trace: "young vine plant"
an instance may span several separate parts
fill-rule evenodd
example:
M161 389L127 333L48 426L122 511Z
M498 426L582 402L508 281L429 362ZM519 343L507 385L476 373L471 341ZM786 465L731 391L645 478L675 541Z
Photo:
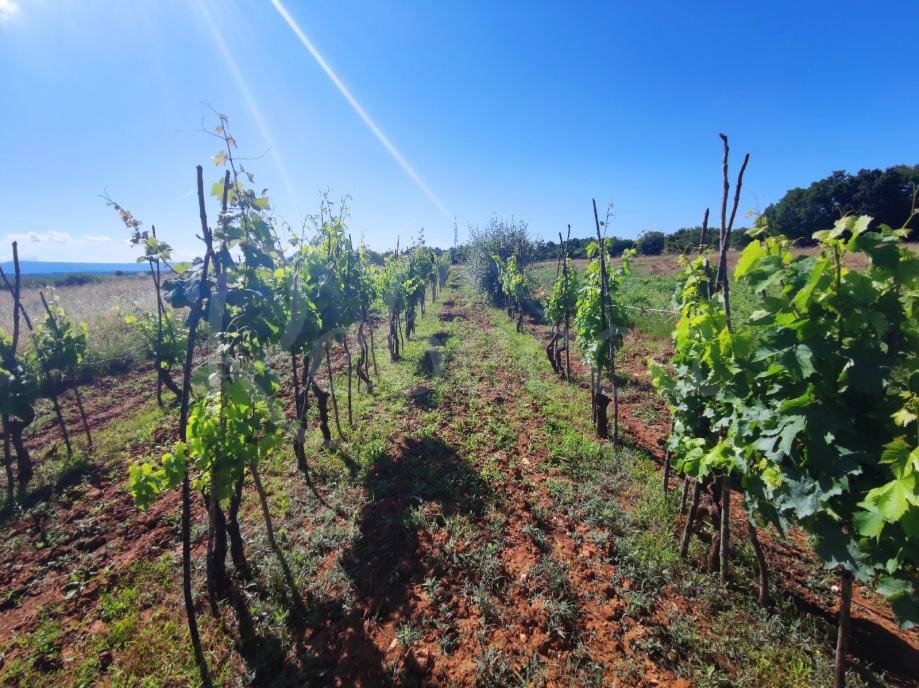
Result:
M509 317L516 314L516 332L522 332L524 312L524 304L530 293L528 282L519 265L518 255L514 253L505 261L497 253L492 256L498 269L499 281Z
M619 265L613 270L607 269L612 260L605 239L603 247L595 241L588 244L587 253L590 260L577 293L574 320L577 344L591 372L591 397L593 417L599 437L608 437L607 407L611 397L614 403L614 439L618 437L618 400L615 361L615 352L622 344L623 335L630 323L622 301L621 290L623 281L631 272L631 259L634 255L634 250L626 250L620 258ZM610 395L606 394L603 388L604 372L607 372Z
M840 574L844 611L840 614L842 655L853 578L872 584L889 599L896 618L906 627L919 622L919 491L916 484L919 473L919 333L915 309L919 286L919 257L903 244L907 232L883 226L869 231L870 217L845 217L830 230L815 233L819 254L793 257L790 241L780 236L768 236L764 225L752 231L753 240L739 257L733 278L750 286L762 305L742 327L731 328L722 303L712 292L705 256L684 263L680 318L673 335L675 353L670 366L652 365L654 385L667 397L675 418L670 447L678 469L698 482L724 474L743 489L748 511L782 530L796 524L812 536L815 551L826 567ZM858 253L868 264L862 271L848 268L845 258Z

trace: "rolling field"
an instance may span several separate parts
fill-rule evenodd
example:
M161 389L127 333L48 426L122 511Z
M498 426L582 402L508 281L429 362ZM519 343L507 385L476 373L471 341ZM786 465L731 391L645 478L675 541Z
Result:
M149 275L143 274L136 276L119 276L77 285L50 287L26 286L22 288L23 305L36 326L45 316L40 294L62 307L73 320L88 325L88 355L84 367L90 372L123 371L144 359L143 345L123 320L140 309L148 312L156 310L156 297L151 289ZM8 298L0 299L0 328L7 333L12 332L12 301Z

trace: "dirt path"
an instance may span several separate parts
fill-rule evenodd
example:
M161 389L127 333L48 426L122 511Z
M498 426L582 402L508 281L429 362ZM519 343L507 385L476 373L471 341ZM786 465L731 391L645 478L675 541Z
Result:
M627 604L611 584L614 569L588 535L588 526L552 509L549 486L546 421L536 403L527 400L522 388L525 380L513 373L512 353L497 345L490 313L451 294L440 316L444 331L435 339L460 341L448 362L442 379L433 381L444 388L436 411L410 410L395 431L396 449L369 472L368 488L375 497L363 505L357 517L360 534L344 560L359 592L352 611L306 632L306 647L321 645L329 684L374 686L391 679L424 681L433 685L496 685L539 680L543 685L612 684L618 662L635 659L629 643L642 633L622 617ZM643 657L641 670L647 681L680 685L674 673Z
M535 370L533 355L517 352L510 327L497 327L502 315L471 302L465 292L447 291L439 318L443 330L430 338L433 346L448 342L445 369L429 383L433 392L430 404L410 404L391 428L389 451L372 465L365 483L365 498L356 515L358 534L337 556L353 585L350 605L305 631L300 651L317 664L306 674L330 685L642 685L694 685L698 658L681 645L675 629L688 622L700 636L720 636L730 646L730 624L763 624L752 604L706 619L708 603L696 602L700 583L676 582L649 575L634 548L642 537L673 539L669 519L660 533L619 532L628 510L649 508L647 497L611 466L609 480L578 461L592 460L586 393ZM666 420L649 427L639 421L649 388L642 364L648 350L633 341L626 367L634 395L626 399L624 432L630 441L660 456ZM711 648L696 651L730 682L758 671L765 685L812 685L829 665L825 659L815 660L820 667L801 669L801 678L770 674L768 668L738 667L713 639ZM829 655L829 627L812 625L808 636L782 635L771 640L779 673L808 662L807 656ZM904 653L886 658L890 685L910 685L913 651L905 635L888 637L906 648ZM570 451L557 445L564 439L587 442ZM537 384L553 390L551 400L540 399ZM652 527L638 515L631 528ZM572 427L573 417L588 421Z

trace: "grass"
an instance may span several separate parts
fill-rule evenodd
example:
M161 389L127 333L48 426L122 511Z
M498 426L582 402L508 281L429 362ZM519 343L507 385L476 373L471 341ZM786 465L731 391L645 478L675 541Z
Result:
M750 546L743 542L735 556L735 592L724 593L716 577L698 573L703 553L695 548L689 561L679 560L674 528L677 495L662 495L660 471L651 458L639 450L626 448L614 452L610 446L589 440L589 413L572 398L571 388L558 382L552 375L538 342L531 335L517 334L502 312L493 311L498 345L515 352L521 374L525 376L524 390L541 409L555 440L549 448L549 462L571 480L550 482L551 511L591 525L602 539L604 533L610 535L610 555L620 578L611 582L617 586L628 580L628 614L642 623L652 625L663 662L698 685L775 686L829 685L832 675L832 630L814 619L802 616L789 596L781 592L775 609L767 611L757 606L753 586L756 576ZM691 623L682 613L659 621L663 609L674 594L682 596L693 611ZM884 679L865 667L850 672L849 685L881 685ZM673 659L667 658L666 649L679 649ZM651 640L645 650L654 651Z
M635 329L651 339L668 340L678 317L675 295L679 286L679 268L676 255L665 254L660 256L640 256L633 260L632 273L624 279L621 291L622 302L629 311ZM731 300L735 322L738 326L744 323L756 308L755 296L746 284L732 283ZM538 263L528 268L528 275L536 293L547 294L551 289L556 273L555 263ZM574 262L576 270L583 271L588 261L580 260ZM729 265L736 263L737 252L729 252Z
M603 447L598 453L605 460L580 463L583 453L574 448L573 455L560 465L576 467L568 473L579 478L576 489L555 492L555 507L600 528L608 528L618 578L612 584L627 590L626 616L653 628L653 633L642 640L641 651L660 658L695 685L770 686L829 685L832 675L831 629L800 614L790 597L780 593L775 610L765 610L756 605L753 584L756 572L746 543L734 557L734 582L740 590L726 594L715 576L699 573L701 550L687 562L679 560L673 529L676 494L662 495L658 468L641 452L625 449L614 454ZM609 494L610 475L621 477L631 508L623 509L617 496ZM882 684L882 679L866 669L865 677L851 671L849 686ZM693 613L674 610L670 601L676 593Z

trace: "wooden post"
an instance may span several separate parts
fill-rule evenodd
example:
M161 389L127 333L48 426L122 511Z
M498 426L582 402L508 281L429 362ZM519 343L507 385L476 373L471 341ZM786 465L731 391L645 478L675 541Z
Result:
M720 549L719 564L720 562L719 573L720 577L723 583L727 582L729 574L729 562L730 512L730 505L732 488L730 472L726 472L721 479L722 483L721 496Z
M694 484L691 502L681 542L679 553L680 558L685 558L687 554L695 519L698 511L702 487L701 482L697 480Z
M191 387L191 378L195 340L199 323L203 313L203 303L209 292L207 281L210 262L213 254L212 237L207 221L203 185L203 169L199 164L196 168L197 178L197 190L202 236L206 246L201 275L201 282L196 301L189 320L189 329L180 402L179 436L182 441L187 441L187 428ZM185 610L196 661L204 686L212 685L202 647L194 609L194 602L191 585L191 558L190 535L191 526L190 481L186 466L182 483L182 520L181 524L183 573L183 593Z
M723 159L722 166L723 188L721 215L719 262L716 285L721 290L728 332L733 332L731 312L729 279L727 265L727 254L733 225L739 203L744 174L749 161L749 154L746 154L738 174L730 218L725 217L730 186L728 175L728 164L729 148L727 135L719 134L723 144ZM731 484L730 469L722 478L722 499L720 534L720 562L719 573L723 582L727 582L729 563L730 506Z
M325 356L330 395L333 403L334 418L338 436L342 440L344 439L340 424L339 415L339 411L334 386L333 376L331 367L329 349L329 345L326 343L325 350Z
M834 668L834 677L833 688L845 688L846 657L851 621L851 608L853 575L849 572L843 569L840 573L840 610L838 624L837 641Z
M592 199L596 230L599 247L601 272L601 290L600 294L601 308L601 327L607 337L607 344L610 363L610 380L612 392L613 410L613 439L614 445L618 445L618 394L615 364L615 351L613 339L613 334L610 330L608 315L608 302L609 296L605 257L605 243L601 235L596 203L596 199ZM598 371L598 380L602 382L602 365ZM598 390L602 385L598 381Z
M564 326L564 336L566 359L566 379L571 381L571 367L570 363L571 359L570 346L570 309L566 300L564 315L565 319ZM568 271L567 262L569 254L569 248L571 227L569 223L567 237L565 242L564 255L564 270L566 281Z
M705 242L708 226L709 216L709 208L706 208L704 215L703 223L701 228L698 249L700 253L704 250Z
M212 615L216 618L220 615L217 604L218 584L222 587L226 576L225 566L226 542L225 520L219 503L220 485L219 463L221 458L219 454L210 464L208 491L205 495L208 509L208 534L206 554L206 579L208 598ZM226 272L220 261L215 258L213 267L217 285L216 293L208 299L209 321L214 334L222 330L228 288ZM221 346L219 359L220 397L219 432L223 435L226 429L224 411L226 386L229 382L229 370L226 349ZM226 225L230 170L226 170L224 178L221 211L218 220L222 226L221 255L227 250Z
M748 514L747 525L748 536L756 557L758 570L758 601L761 606L766 607L769 603L768 572L768 564L765 557L762 546L757 536L756 527L751 515Z
M156 378L157 382L156 395L158 406L163 407L162 392L163 383L160 371L162 361L161 354L163 327L163 313L160 292L160 268L158 256L154 262L154 259L149 259L149 264L153 281L157 296L157 337L155 347L155 365L157 373ZM156 232L155 225L151 225L152 238L156 239Z
M669 494L669 486L671 470L671 452L669 442L670 437L668 435L668 445L666 449L664 462L663 483L663 488L664 494ZM670 436L672 436L676 422L672 420L670 432Z
M35 416L34 409L30 406L25 417L14 419L6 414L3 418L4 442L4 457L8 482L7 489L8 501L12 500L15 490L13 482L12 459L12 448L16 451L18 478L18 492L23 496L33 473L31 458L22 438L22 434L28 425L34 421ZM11 371L19 366L17 359L18 346L20 335L20 315L24 318L31 328L31 323L21 301L21 272L18 254L18 244L13 240L12 247L14 270L14 282L10 281L0 266L0 274L13 299L13 330L11 344L7 359L3 364Z
M350 427L354 428L352 404L352 383L353 365L352 356L347 341L347 332L346 330L343 340L343 347L346 355L348 375L347 384L347 400L348 422Z
M680 504L678 513L682 515L685 510L690 480L688 476L684 478L683 487L682 487Z

